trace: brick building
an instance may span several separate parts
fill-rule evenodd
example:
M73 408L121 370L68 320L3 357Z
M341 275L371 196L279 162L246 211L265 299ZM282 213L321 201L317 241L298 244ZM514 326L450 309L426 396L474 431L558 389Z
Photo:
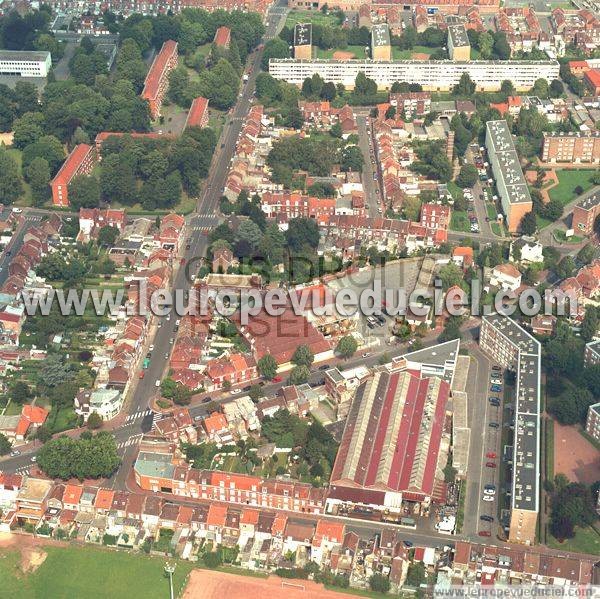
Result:
M600 131L576 131L578 132L558 133L552 132L543 134L542 157L542 161L553 163L600 163Z
M198 127L203 128L207 126L209 120L208 99L200 96L193 100L185 122L184 129L190 127Z
M178 44L172 40L168 40L163 43L160 51L154 60L146 77L142 94L142 98L148 101L151 117L154 120L160 116L162 103L168 87L168 80L170 72L177 66L178 60L177 50Z
M68 192L68 186L74 177L80 175L88 175L93 169L96 159L96 153L94 147L87 144L78 144L71 152L54 178L51 183L53 205L63 207L69 205Z
M578 233L582 233L590 236L593 232L594 223L596 218L600 212L600 191L596 188L594 188L582 196L573 210L571 228Z

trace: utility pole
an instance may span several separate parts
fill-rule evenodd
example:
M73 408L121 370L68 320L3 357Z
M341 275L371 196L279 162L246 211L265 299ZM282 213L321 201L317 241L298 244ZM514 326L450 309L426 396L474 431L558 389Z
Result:
M170 593L170 599L174 599L174 595L173 584L172 576L175 570L176 564L172 563L166 562L164 568L165 572L167 573L169 577Z

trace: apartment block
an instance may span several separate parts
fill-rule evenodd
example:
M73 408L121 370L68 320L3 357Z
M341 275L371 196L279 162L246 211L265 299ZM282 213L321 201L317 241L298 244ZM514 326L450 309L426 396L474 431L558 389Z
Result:
M422 116L430 112L431 112L431 92L407 92L403 93L389 93L389 103L396 107L398 113L404 112L405 115L412 116Z
M486 125L486 145L501 201L509 232L516 232L524 215L532 210L532 200L523 173L507 122L503 120L497 121L488 121Z
M382 23L373 26L371 32L371 55L373 60L380 61L390 61L392 57L391 43L389 27L386 23Z
M190 127L198 127L203 128L208 125L209 117L208 105L209 103L208 99L202 97L198 97L193 100L185 122L184 129Z
M457 61L470 61L470 56L471 48L467 32L464 25L459 24L457 25L452 25L448 27L448 50L450 59Z
M312 26L310 23L306 24L297 23L294 28L294 57L297 59L306 59L310 60L312 57Z
M600 402L589 406L588 411L585 430L593 439L600 442Z
M480 348L504 368L516 372L514 437L513 442L512 469L511 510L509 536L509 541L529 545L535 544L540 491L540 394L541 346L539 342L513 320L504 315L497 314L483 317L480 332Z
M23 77L47 77L48 73L51 68L51 54L46 51L28 51L0 50L0 75L15 75Z
M594 365L600 364L600 341L595 340L590 342L586 344L584 352L584 365L587 367L596 366Z
M142 98L148 101L152 119L155 120L160 116L162 103L168 87L168 80L170 72L177 66L178 60L177 50L178 44L172 40L167 40L163 44L159 53L155 58L146 77L142 94Z
M542 151L542 161L552 163L600 163L600 131L576 131L578 132L558 133L554 132L548 133L544 133Z
M68 194L68 185L75 176L89 174L93 169L96 159L96 152L93 146L86 144L78 144L71 152L54 178L51 183L53 202L54 205L63 207L69 205Z
M582 233L586 235L591 235L593 231L595 219L600 213L600 192L597 188L593 188L582 196L573 210L571 227L578 233Z
M447 91L458 83L462 74L467 72L476 85L479 91L498 91L503 80L511 80L517 90L529 90L540 77L549 81L559 77L559 63L553 60L543 61L479 61L461 62L442 60L417 61L349 60L318 59L310 60L284 59L271 59L269 63L269 72L275 78L300 86L306 78L318 74L326 81L341 84L351 90L354 86L356 77L360 71L376 82L379 89L389 89L394 82L399 81L421 84L425 91Z

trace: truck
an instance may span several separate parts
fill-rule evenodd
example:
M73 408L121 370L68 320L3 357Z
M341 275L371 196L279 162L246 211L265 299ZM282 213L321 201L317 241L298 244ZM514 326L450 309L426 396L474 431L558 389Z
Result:
M150 359L146 357L143 361L143 366L142 364L143 369L148 369L150 363Z

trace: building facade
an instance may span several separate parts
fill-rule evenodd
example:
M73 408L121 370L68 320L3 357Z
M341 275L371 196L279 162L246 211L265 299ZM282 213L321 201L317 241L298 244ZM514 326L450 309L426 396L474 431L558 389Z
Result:
M592 163L596 164L600 163L600 131L576 131L578 132L558 133L552 132L543 134L542 161L552 163Z
M469 61L471 49L469 39L464 25L459 24L457 25L452 25L448 27L448 51L450 59L456 61Z
M161 108L164 97L168 88L168 83L169 73L177 66L178 60L177 48L179 44L172 40L168 40L163 43L160 51L154 60L146 77L142 94L142 98L148 101L151 116L153 120L157 119L161 113Z
M0 50L0 75L15 75L23 77L47 77L48 73L51 68L51 54L46 51L28 51Z
M68 186L74 177L80 175L88 175L92 170L96 161L96 152L93 146L86 144L78 144L71 152L54 178L51 183L53 205L63 207L69 205L68 194Z
M533 209L531 197L523 173L507 122L503 120L497 121L488 121L486 125L486 137L485 142L505 217L509 232L517 232L524 215Z
M600 402L589 407L587 417L585 430L594 440L600 442Z
M589 236L593 233L594 223L596 218L600 212L600 191L596 188L594 188L583 195L573 210L571 227L577 234L582 233Z
M483 317L480 332L480 347L504 368L516 372L515 404L515 415L512 466L511 511L509 535L509 541L529 545L535 544L540 495L540 394L541 344L508 316L496 314Z
M476 85L478 90L489 91L498 91L503 80L511 80L516 89L529 90L538 78L543 78L551 81L559 76L559 63L555 61L484 61L456 62L444 60L414 61L338 60L328 59L302 60L290 59L271 59L269 63L269 72L275 78L300 86L306 78L318 74L326 81L341 84L351 90L354 86L356 77L360 71L376 82L379 89L389 89L395 81L421 84L426 91L446 91L458 84L462 74L467 72Z

